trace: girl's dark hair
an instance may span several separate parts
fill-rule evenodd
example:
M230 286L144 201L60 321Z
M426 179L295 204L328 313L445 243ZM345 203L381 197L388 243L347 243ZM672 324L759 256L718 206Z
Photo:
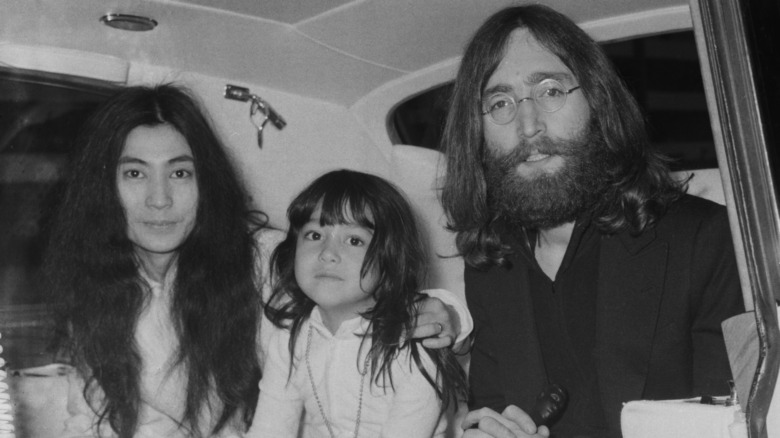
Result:
M391 365L403 348L408 348L416 365L434 389L446 408L449 402L466 399L466 376L450 349L425 349L437 367L437 376L431 376L422 365L418 343L404 338L413 329L417 312L417 304L425 296L418 292L425 279L427 259L412 209L403 195L390 183L379 177L351 170L338 170L325 174L314 181L293 200L287 212L290 225L286 238L274 251L271 261L273 292L265 309L266 315L277 326L290 329L291 334L289 347L292 358L302 324L309 316L315 304L300 288L295 278L294 265L298 237L302 228L311 218L317 207L321 207L320 224L327 225L352 223L374 230L361 269L361 277L374 268L377 273L377 283L372 293L376 304L361 316L370 321L367 336L371 336L371 378L377 385L388 380L392 388Z
M457 232L457 246L468 264L479 267L503 263L507 251L493 227L498 213L487 208L487 193L483 165L485 146L481 108L482 94L488 81L504 57L512 32L518 29L527 29L541 45L559 58L573 72L590 106L591 114L605 141L611 156L608 170L610 187L592 211L595 222L604 233L614 233L627 229L636 234L654 225L670 204L684 194L685 184L673 180L669 175L667 160L650 147L643 117L634 98L628 90L599 45L567 17L545 6L534 5L505 8L492 16L479 28L466 48L456 80L441 145L447 156L447 171L441 197L442 204L449 217L449 228Z
M44 269L51 289L60 304L56 344L86 378L84 395L99 415L100 423L107 421L120 437L133 437L139 420L141 359L135 340L137 320L151 293L148 285L139 275L140 266L127 233L127 220L118 195L116 181L118 161L129 133L138 126L170 125L184 137L192 151L199 194L196 223L177 253L177 273L173 283L171 317L179 342L173 366L183 366L187 374L186 403L181 425L195 437L219 431L237 416L248 427L253 417L260 374L256 343L261 303L255 266L258 253L252 233L262 226L263 214L247 209L248 198L222 145L196 101L187 90L173 85L151 87L130 87L113 96L88 119L77 140L68 183L52 225ZM200 431L201 414L211 411L215 416L214 431ZM210 396L218 399L222 405L209 404ZM102 390L103 400L92 397Z

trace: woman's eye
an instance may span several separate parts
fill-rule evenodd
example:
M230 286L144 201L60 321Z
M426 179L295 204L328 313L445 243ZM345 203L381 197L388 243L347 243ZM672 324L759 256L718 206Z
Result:
M134 179L142 177L142 173L138 170L134 169L130 169L123 172L124 176L131 179Z
M185 178L192 176L193 172L189 170L183 169L178 169L180 170L175 170L172 175L173 177L178 179Z

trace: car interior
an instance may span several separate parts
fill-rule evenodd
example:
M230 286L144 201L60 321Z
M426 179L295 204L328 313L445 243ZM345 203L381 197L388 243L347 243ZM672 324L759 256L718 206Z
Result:
M52 324L48 291L41 286L39 272L47 221L66 177L73 138L86 115L113 93L128 85L179 82L194 90L231 155L255 207L267 214L270 227L286 230L286 205L309 181L329 170L348 167L388 178L406 192L422 225L431 256L429 286L448 289L464 301L463 265L437 196L445 166L439 143L449 96L465 43L488 16L511 3L503 0L425 0L412 2L385 0L100 0L5 0L0 7L0 346L0 434L15 427L17 436L51 437L67 414L65 382L61 367L47 347ZM775 402L780 357L777 301L780 297L780 209L777 204L775 169L780 97L769 67L780 46L777 31L767 23L780 16L780 7L770 1L719 3L713 0L541 0L545 4L567 15L603 46L645 113L652 144L670 157L675 178L689 179L688 192L727 206L747 312L740 321L738 345L749 359L736 377L746 436L755 437L780 436L780 410Z

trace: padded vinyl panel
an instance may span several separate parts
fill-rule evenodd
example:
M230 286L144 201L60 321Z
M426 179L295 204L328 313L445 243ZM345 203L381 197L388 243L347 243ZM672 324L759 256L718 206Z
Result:
M429 269L429 287L449 289L465 302L464 282L463 277L464 266L463 259L456 255L455 234L446 230L446 218L438 198L438 192L440 185L440 177L443 173L445 166L443 154L437 151L414 146L393 145L390 179L405 192L417 214L421 230L428 244L430 264Z

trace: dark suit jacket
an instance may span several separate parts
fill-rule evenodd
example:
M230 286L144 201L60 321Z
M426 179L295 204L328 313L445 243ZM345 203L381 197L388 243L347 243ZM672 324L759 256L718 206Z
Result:
M728 317L744 312L744 308L726 210L723 206L692 196L686 196L672 205L656 226L635 237L625 233L602 237L599 266L596 341L594 355L600 393L608 426L619 431L622 403L630 400L683 398L698 395L728 395L727 381L731 376L720 325ZM482 271L467 266L465 273L466 296L475 324L470 370L471 408L490 407L499 411L511 403L528 411L547 382L528 290L528 267L521 257L509 255L509 268L495 267ZM510 235L502 236L504 243L519 245Z

